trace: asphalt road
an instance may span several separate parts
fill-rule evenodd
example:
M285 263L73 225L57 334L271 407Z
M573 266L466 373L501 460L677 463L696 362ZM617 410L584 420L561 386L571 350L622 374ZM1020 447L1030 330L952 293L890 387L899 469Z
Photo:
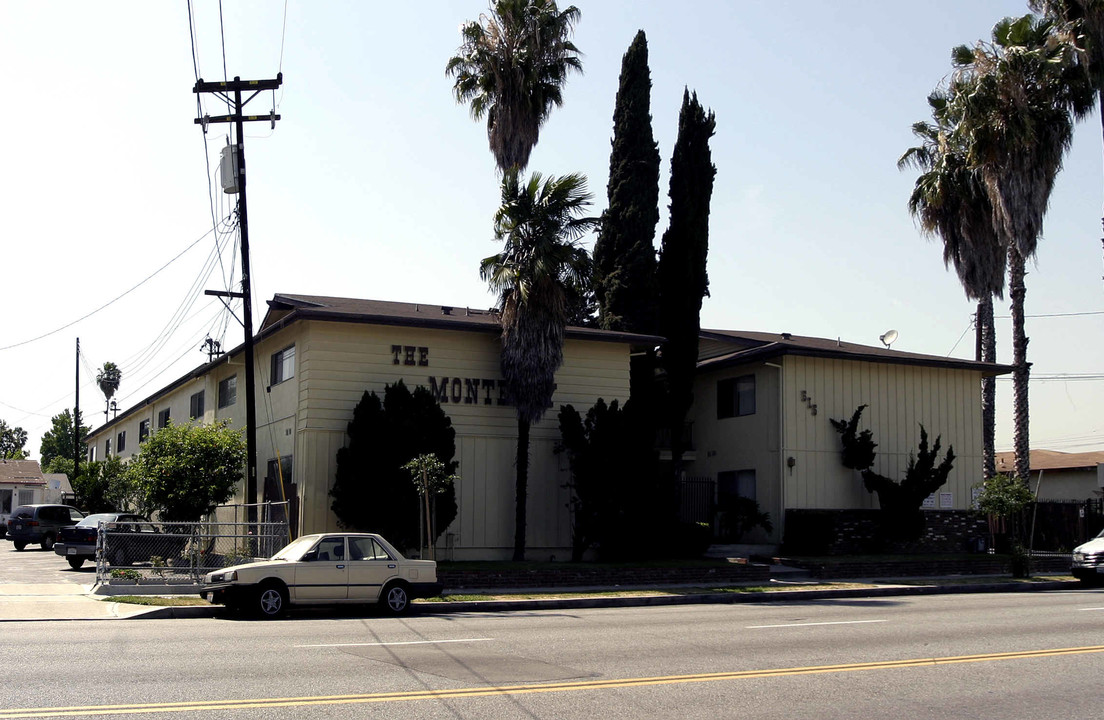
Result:
M17 583L62 583L91 584L95 582L95 562L86 562L78 572L70 568L65 558L56 554L53 549L46 551L41 549L39 545L29 545L22 551L16 551L9 539L0 540L0 584Z
M419 615L400 619L310 613L275 622L228 619L10 623L4 627L7 656L0 691L0 720L17 717L392 718L819 718L1098 718L1104 693L1104 591L1071 591L1056 593L933 596L833 601L504 613Z

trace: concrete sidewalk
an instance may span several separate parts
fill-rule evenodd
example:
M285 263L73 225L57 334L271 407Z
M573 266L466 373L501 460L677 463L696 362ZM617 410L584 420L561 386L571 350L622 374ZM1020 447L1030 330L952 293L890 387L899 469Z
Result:
M811 601L833 599L964 593L1029 592L1080 589L1079 583L1066 580L1049 580L1027 583L999 582L996 576L989 582L963 582L963 577L949 578L925 578L925 584L902 585L886 579L854 581L862 587L837 588L829 587L817 588L818 583L792 583L793 589L780 589L767 592L701 592L673 595L662 593L671 586L637 589L654 590L655 594L629 595L589 595L573 597L523 598L444 602L416 602L414 613L429 614L624 607ZM170 618L210 618L226 615L224 607L209 605L159 607L112 602L104 587L75 584L0 584L0 622L31 622L61 620L163 619ZM567 595L577 592L601 592L602 588L516 590L517 595L539 592ZM131 594L157 594L156 586L113 588Z
M19 621L70 620L95 620L128 618L142 615L149 607L106 601L92 594L92 586L72 583L28 584L10 583L0 585L0 622Z

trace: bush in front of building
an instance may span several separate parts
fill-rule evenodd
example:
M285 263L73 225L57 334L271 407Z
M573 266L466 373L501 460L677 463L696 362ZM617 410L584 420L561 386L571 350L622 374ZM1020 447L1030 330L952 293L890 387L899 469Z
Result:
M946 483L955 458L953 446L949 446L945 458L937 464L942 439L938 435L930 448L926 429L920 424L920 442L916 456L910 454L904 478L898 482L874 472L872 468L876 455L872 432L868 429L858 432L858 425L863 411L868 405L859 405L850 420L830 419L831 424L841 436L842 448L841 461L844 466L859 471L867 491L877 495L883 518L883 530L886 540L915 539L923 533L925 522L921 508L923 501Z
M423 521L419 497L408 470L403 467L417 456L433 454L444 464L446 476L455 473L458 464L455 460L455 433L450 420L427 388L419 386L411 392L401 380L395 384L385 386L382 400L375 392L365 392L353 412L353 419L347 426L348 441L346 447L339 449L336 458L337 467L331 507L343 527L350 530L380 533L402 550L420 547L419 530ZM455 486L450 482L444 491L432 497L431 510L436 519L432 523L439 537L457 516Z
M143 443L140 451L126 467L136 487L142 510L156 512L163 521L197 521L231 498L243 478L246 459L246 443L240 432L230 428L227 422L219 422L208 425L177 424L170 421L166 427L160 429Z
M693 553L698 533L694 528L679 528L674 525L669 503L664 503L658 457L649 423L635 411L632 401L620 408L617 400L607 404L600 398L584 417L571 405L562 406L559 415L561 439L556 451L568 453L571 475L568 486L572 492L570 504L572 527L572 560L579 561L589 549L595 548L602 560L613 561L654 557L658 546L682 554ZM671 537L687 538L687 542L657 543L653 540L665 532Z

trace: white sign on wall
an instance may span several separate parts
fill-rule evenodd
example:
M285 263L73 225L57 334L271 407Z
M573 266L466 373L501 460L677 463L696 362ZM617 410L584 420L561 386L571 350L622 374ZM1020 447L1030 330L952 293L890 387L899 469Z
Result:
M934 509L936 506L936 494L934 493L924 499L922 507L926 509Z
M953 493L948 492L944 492L939 494L939 504L940 508L953 508L954 505L953 500Z

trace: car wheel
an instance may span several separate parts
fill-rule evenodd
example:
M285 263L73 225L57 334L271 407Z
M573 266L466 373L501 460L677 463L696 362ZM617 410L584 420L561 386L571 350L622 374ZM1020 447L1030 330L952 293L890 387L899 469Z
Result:
M14 546L17 551L23 551L27 545L27 541L13 541Z
M264 619L272 619L281 617L286 611L288 602L288 592L284 586L276 583L269 583L261 586L257 592L254 607L259 616Z
M46 534L43 538L40 544L41 548L47 551L52 550L55 543L55 536L52 534Z
M84 562L84 558L72 557L66 558L71 568L75 570L79 570L83 566Z
M381 599L381 606L389 613L395 615L402 615L409 611L410 604L410 600L407 588L403 583L395 583L385 588L384 593Z

